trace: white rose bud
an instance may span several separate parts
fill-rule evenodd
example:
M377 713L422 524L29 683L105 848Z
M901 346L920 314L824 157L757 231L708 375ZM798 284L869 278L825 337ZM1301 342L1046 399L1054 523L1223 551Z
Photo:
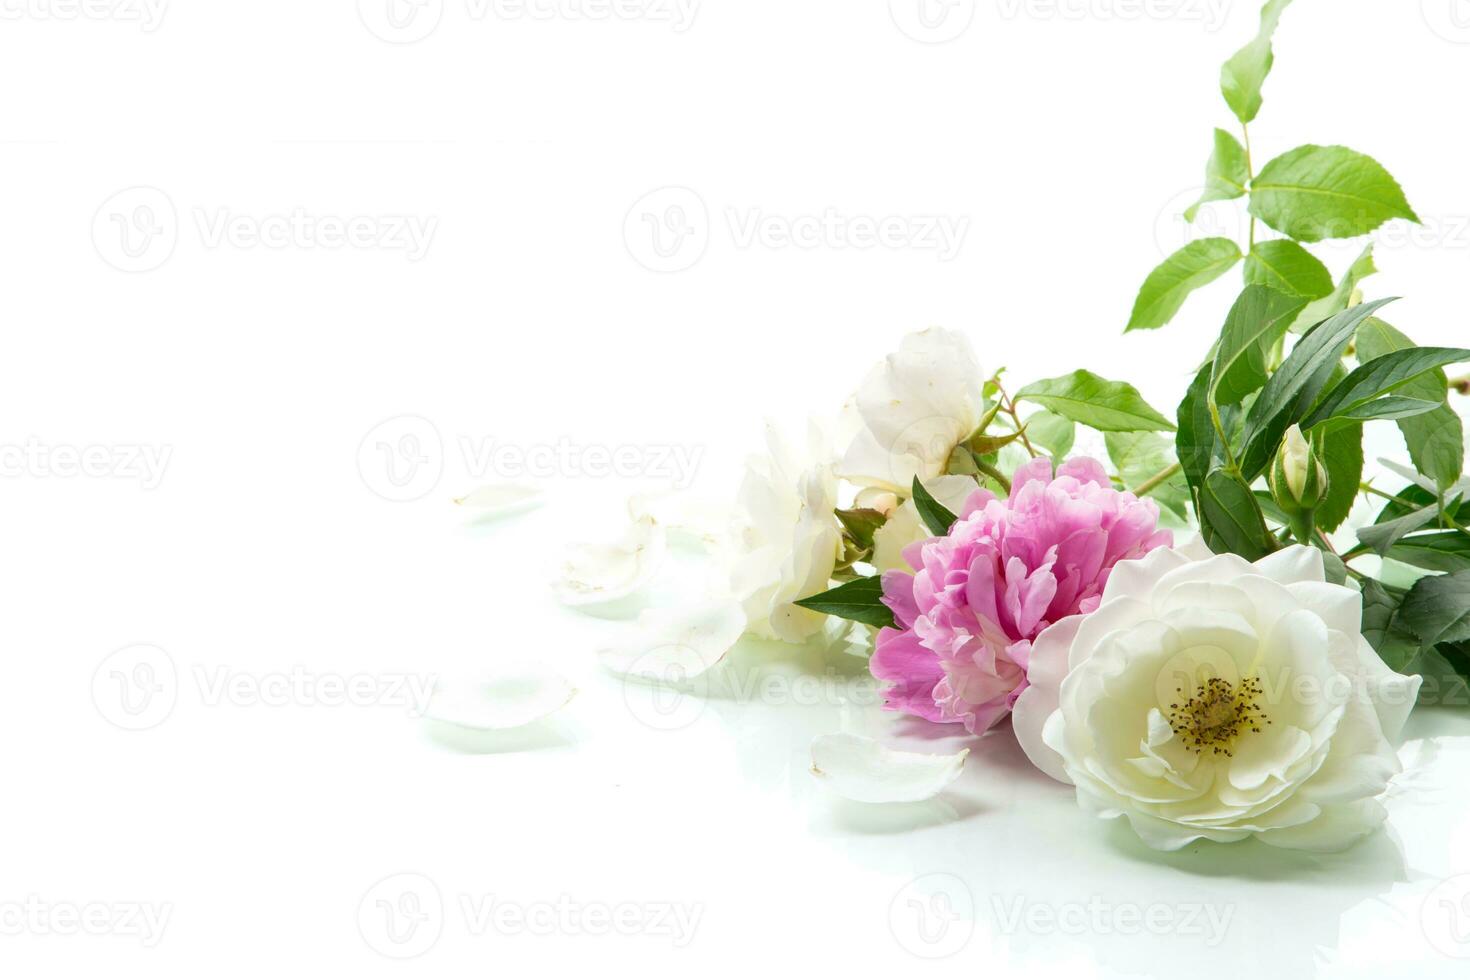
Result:
M1272 493L1278 505L1290 516L1307 516L1325 499L1329 486L1329 478L1325 467L1312 451L1312 447L1297 425L1292 425L1287 432L1269 473L1268 478Z

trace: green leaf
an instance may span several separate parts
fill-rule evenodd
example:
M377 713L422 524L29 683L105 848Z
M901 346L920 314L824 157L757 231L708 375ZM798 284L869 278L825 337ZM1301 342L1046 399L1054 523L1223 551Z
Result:
M1396 180L1374 159L1342 146L1305 145L1289 151L1266 164L1252 182L1249 211L1275 230L1305 243L1367 234L1394 217L1419 221Z
M1242 123L1248 123L1255 119L1262 105L1261 88L1274 63L1271 41L1282 11L1292 0L1268 0L1262 10L1260 27L1257 36L1222 66L1220 83L1222 94L1229 108Z
M873 537L876 531L886 523L887 517L880 511L868 508L836 509L835 515L853 541L865 549L870 549L873 545Z
M1382 659L1391 669L1401 672L1419 651L1421 643L1400 621L1397 615L1402 598L1374 579L1366 579L1362 586L1362 633Z
M1206 476L1219 457L1219 443L1207 405L1207 393L1213 364L1208 364L1198 372L1178 407L1176 439L1176 453L1191 491L1197 491L1203 484Z
M1070 451L1075 441L1076 426L1073 421L1053 412L1041 410L1028 417L1025 422L1027 437L1034 444L1048 451L1053 457L1062 458Z
M1246 479L1255 479L1274 455L1288 426L1301 420L1331 378L1360 322L1393 299L1386 298L1345 310L1315 327L1302 338L1267 382L1246 416L1244 449L1239 462Z
M1411 484L1400 490L1394 495L1397 499L1388 501L1375 519L1375 523L1382 523L1402 517L1426 507L1438 505L1438 497L1422 487ZM1449 513L1462 523L1470 520L1470 500L1461 500L1458 505L1449 507Z
M1214 132L1213 150L1206 167L1205 185L1200 199L1183 213L1186 221L1193 222L1201 205L1213 201L1236 199L1245 195L1249 174L1246 151L1239 141L1230 133L1217 128Z
M1266 359L1271 347L1285 332L1307 301L1301 296L1283 293L1259 284L1245 287L1232 307L1221 333L1212 367L1210 394L1217 404L1236 404L1264 385L1267 379Z
M1444 371L1431 372L1404 385L1399 391L1404 396L1442 403L1430 412L1398 420L1398 426L1404 438L1412 461L1417 470L1434 481L1443 490L1459 479L1464 467L1464 430L1460 416L1446 404L1447 383ZM1365 321L1358 329L1355 342L1359 359L1366 362L1396 351L1415 347L1410 339L1383 320L1373 317Z
M1347 309L1353 302L1353 298L1362 280L1378 272L1373 257L1373 245L1371 241L1346 272L1336 287L1328 296L1310 302L1290 330L1299 335L1311 327Z
M932 534L939 536L946 536L958 517L936 500L927 490L916 475L912 487L912 499L923 522Z
M1028 400L1073 421L1103 431L1151 431L1172 430L1175 426L1146 402L1134 387L1124 382L1108 381L1084 369L1068 375L1039 381L1025 387L1016 393L1015 401Z
M1189 243L1168 257L1148 275L1138 294L1125 332L1137 329L1153 329L1164 325L1172 319L1192 292L1220 277L1241 259L1241 253L1235 242L1222 238L1204 238Z
M1392 395L1363 404L1348 408L1317 424L1313 431L1330 432L1344 425L1375 420L1400 420L1421 415L1431 411L1437 407L1437 403Z
M1329 476L1328 495L1316 509L1313 516L1316 526L1327 533L1336 530L1347 517L1356 499L1362 478L1364 460L1361 425L1348 425L1326 434L1320 456L1324 460Z
M1470 360L1470 350L1458 348L1410 347L1390 352L1361 364L1326 394L1301 424L1304 431L1332 418L1362 418L1354 411L1382 399L1387 403L1394 400L1384 398L1428 373L1449 364ZM1405 409L1405 414L1421 414L1436 407L1436 403L1405 397L1397 400L1413 403L1405 406L1393 405L1380 407L1372 418L1396 418L1389 410ZM1414 405L1420 406L1417 412L1411 410Z
M1459 531L1442 531L1407 536L1391 547L1384 557L1430 571L1453 573L1470 569L1470 537Z
M1436 519L1441 511L1437 500L1423 507L1399 516L1357 529L1357 537L1362 543L1381 555L1386 555L1398 541L1407 535L1419 530Z
M1126 489L1132 490L1163 471L1177 461L1171 441L1165 436L1150 432L1128 433L1109 432L1104 437L1108 455ZM1180 472L1154 488L1148 496L1181 518L1186 518L1190 494L1184 474Z
M1460 572L1451 575L1427 576L1416 582L1405 597L1399 611L1402 621L1426 646L1470 640L1470 572Z
M856 579L820 594L803 599L796 600L795 604L807 609L876 627L897 628L897 623L890 609L881 602L883 593L880 575Z
M1279 291L1316 300L1332 294L1334 287L1330 272L1324 264L1299 244L1289 239L1276 239L1255 243L1245 261L1244 278L1246 283L1266 286Z
M1208 474L1199 495L1201 529L1210 548L1218 553L1224 549L1255 562L1275 550L1276 542L1268 530L1259 506L1251 489L1242 479L1221 469L1215 469Z

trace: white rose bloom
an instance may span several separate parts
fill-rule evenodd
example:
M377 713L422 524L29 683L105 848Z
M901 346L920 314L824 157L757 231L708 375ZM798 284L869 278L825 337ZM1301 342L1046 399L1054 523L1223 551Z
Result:
M983 376L966 336L939 327L909 334L898 349L870 372L853 399L860 425L838 466L838 475L861 487L885 488L907 498L915 475L926 481L943 473L952 450L975 431L983 417Z
M796 643L821 629L826 616L794 605L793 601L826 591L841 549L841 536L834 514L837 504L837 482L822 433L815 425L811 427L809 457L802 460L769 424L767 428L768 456L753 458L740 488L733 531L737 553L731 572L731 589L745 610L750 633Z
M1196 560L1185 550L1162 549L1114 568L1097 611L1060 620L1033 643L1029 687L1014 707L1013 728L1032 761L1053 777L1075 784L1079 804L1105 818L1125 816L1146 844L1174 850L1200 838L1226 842L1253 836L1270 845L1323 851L1343 848L1380 825L1387 813L1376 799L1401 767L1389 740L1397 736L1417 696L1421 678L1401 676L1386 667L1360 633L1361 598L1357 590L1325 582L1320 551L1295 545L1252 564L1230 554Z

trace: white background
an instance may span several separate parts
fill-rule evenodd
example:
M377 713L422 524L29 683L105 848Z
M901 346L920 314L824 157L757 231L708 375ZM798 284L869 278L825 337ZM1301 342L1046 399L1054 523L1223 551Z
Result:
M555 463L547 505L519 519L466 528L449 499L497 476L462 447L631 447L651 462L665 446L699 455L698 488L727 497L767 415L791 426L836 408L868 367L911 329L938 324L968 331L984 362L1019 383L1084 367L1133 382L1168 411L1212 337L1237 281L1228 275L1156 334L1121 336L1138 282L1186 233L1175 217L1198 188L1213 126L1231 123L1217 90L1218 64L1255 32L1255 2L955 1L927 32L906 0L619 5L639 16L594 18L570 1L535 7L432 0L395 30L378 0L130 3L0 0L0 246L8 352L0 366L0 537L8 638L0 720L7 747L0 964L12 976L486 976L639 970L652 975L902 971L939 952L976 975L1341 976L1464 975L1429 939L1470 888L1470 843L1464 832L1470 708L1417 712L1405 756L1426 764L1392 807L1391 829L1346 855L1310 859L1247 845L1158 856L1080 814L1065 791L1029 770L1004 731L976 744L963 780L932 803L878 810L830 800L805 773L810 736L837 729L923 736L877 709L858 673L835 694L712 701L682 730L658 731L591 655L614 624L557 609L545 586L565 541L613 532L629 490L667 482L648 461L640 479L592 478ZM1386 227L1369 295L1405 295L1388 317L1422 344L1464 343L1470 237L1462 99L1470 78L1470 4L1447 0L1299 0L1285 15L1254 141L1260 161L1303 142L1343 143L1375 155L1400 179L1427 228ZM249 692L282 676L385 679L488 668L513 656L554 664L582 690L549 727L510 747L428 729L401 705L331 706L299 692L272 706ZM559 919L550 936L477 928L463 900L521 907L677 909L699 918L687 944L659 929L599 937ZM829 240L807 248L743 238L753 214L784 226L830 212L844 219L963 222L957 253ZM139 655L165 688L141 732L120 727L113 673ZM383 936L377 902L410 890L429 918L407 946ZM808 654L794 667L764 649L739 669L777 685L852 659ZM671 219L680 204L695 243L660 272L646 221ZM13 916L26 906L107 909L96 936ZM404 489L390 481L377 445L408 434L427 460ZM108 918L130 902L169 912L156 943ZM1154 937L1127 918L1160 903L1176 926ZM1241 237L1237 205L1213 207L1205 226ZM143 450L168 457L154 480L121 463ZM1230 917L1222 936L1182 923L1191 910ZM353 219L363 241L332 247L332 225ZM66 453L90 448L94 476L73 475ZM1322 250L1337 275L1361 243ZM404 222L427 232L415 253L399 247ZM232 677L244 693L212 700L210 684ZM1018 906L1042 917L1003 925Z

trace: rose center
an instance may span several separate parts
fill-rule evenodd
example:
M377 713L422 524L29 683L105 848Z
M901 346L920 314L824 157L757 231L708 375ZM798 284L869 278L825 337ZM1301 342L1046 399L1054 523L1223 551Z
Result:
M1232 756L1235 740L1245 732L1260 733L1262 725L1270 725L1271 721L1261 709L1258 701L1263 691L1257 678L1251 675L1236 685L1222 678L1214 677L1200 683L1186 700L1184 688L1177 689L1178 701L1169 706L1168 720L1172 729L1189 749L1197 754L1210 751L1217 755Z

